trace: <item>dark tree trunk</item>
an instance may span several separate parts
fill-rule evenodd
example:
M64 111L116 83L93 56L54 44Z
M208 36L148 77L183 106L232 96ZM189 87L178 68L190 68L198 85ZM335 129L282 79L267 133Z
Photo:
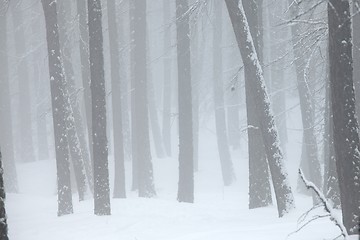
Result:
M4 169L2 165L2 160L1 149L0 151L0 220L1 218L0 225L0 240L8 240L8 229L7 218L6 214L5 203L6 195L4 185ZM1 14L2 14L0 11L0 19L2 18Z
M329 47L330 74L331 90L331 100L333 115L334 144L335 146L336 164L338 176L342 210L343 216L343 222L349 234L359 234L360 202L360 162L358 124L355 112L355 96L353 80L352 37L350 5L348 0L330 0L328 6Z
M135 135L136 146L137 170L139 197L152 197L156 195L153 180L153 170L152 166L149 136L148 105L147 83L146 64L147 64L146 57L146 2L142 0L135 0L134 3L134 60L134 89L133 87L134 94L135 112L133 121L135 121L136 130Z
M107 0L108 22L109 33L110 49L111 78L112 90L113 133L114 143L114 156L115 168L114 189L113 198L126 198L125 179L124 152L123 130L122 121L122 99L121 82L124 80L120 78L125 76L120 75L120 69L125 67L124 61L120 63L120 59L124 59L119 56L119 48L124 46L120 46L118 30L124 31L122 28L118 28L116 9L116 5L115 0ZM118 24L121 25L122 23Z
M88 0L88 15L89 37L90 72L91 85L90 85L92 100L92 130L93 148L94 170L94 213L97 215L111 215L110 202L109 175L108 168L108 147L106 131L106 94L104 72L103 42L102 27L102 10L100 0Z
M324 126L325 130L324 135L324 180L323 191L326 197L331 200L335 208L340 208L340 195L338 179L336 168L336 161L334 144L333 117L331 106L331 95L330 82L328 78L326 82L325 97L325 105Z
M57 11L56 3L51 0L42 0L42 3L45 17L46 27L46 35L47 41L50 81L52 104L53 119L55 142L55 147L57 170L58 203L58 216L60 216L73 213L72 198L70 179L70 171L69 150L67 137L66 114L66 96L63 90L63 86L65 86L65 78L62 69L60 45L57 20Z
M7 43L7 26L6 15L2 15L0 11L0 32L4 34L0 34L0 103L0 127L1 131L0 140L1 149L4 157L3 161L4 172L3 177L5 181L5 188L7 192L14 193L18 192L18 187L16 166L15 162L13 137L12 116L11 117L12 112L10 90L10 82L8 68Z
M19 107L18 112L19 116L18 137L19 147L17 150L22 162L30 162L35 161L35 155L32 136L32 120L31 107L30 82L28 64L26 57L27 46L26 45L27 43L25 35L25 28L23 15L23 11L21 8L21 4L16 5L14 2L12 8L12 13L15 32L15 48L17 57L19 60L17 70L17 76L19 88Z
M215 1L215 6L214 8L215 14L213 34L213 83L214 97L215 119L216 126L217 142L221 166L223 181L225 186L231 185L235 177L230 152L228 141L226 123L225 113L224 96L223 71L222 50L222 40L223 30L222 23L223 19L222 15L224 2L220 1Z
M269 171L264 144L260 127L260 123L256 109L255 104L257 96L252 93L251 86L253 80L253 73L249 72L249 69L245 68L245 82L246 102L248 131L249 172L249 209L267 206L272 203L270 181ZM260 44L262 35L259 33L262 32L259 15L261 14L262 2L258 0L242 0L243 4L252 37L253 36L256 51L259 53L263 51ZM259 62L263 61L260 57Z
M245 66L245 70L249 75L245 80L250 89L250 91L254 97L254 104L257 117L260 121L260 127L270 169L276 197L279 217L281 217L290 211L294 206L294 201L286 170L283 161L283 156L279 144L279 140L278 133L276 129L273 115L270 109L270 102L266 91L262 68L259 62L246 17L242 5L239 5L239 0L225 0L233 27L240 52Z
M177 41L178 75L178 87L179 133L179 175L178 194L177 198L179 202L194 202L194 175L193 146L192 101L191 68L190 41L189 16L187 12L189 8L187 0L176 0L176 15Z
M172 73L171 42L171 1L167 0L163 0L164 26L165 26L164 35L164 76L163 83L164 81L163 88L163 115L162 130L162 134L165 150L168 156L171 157L171 113L172 91Z

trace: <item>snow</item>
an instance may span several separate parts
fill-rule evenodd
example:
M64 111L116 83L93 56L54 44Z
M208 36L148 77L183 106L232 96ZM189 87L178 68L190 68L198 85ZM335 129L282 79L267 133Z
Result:
M220 166L217 151L216 137L213 131L214 126L213 120L201 125L199 147L200 171L195 174L195 204L178 203L176 199L178 176L177 152L175 150L173 158L154 159L154 175L157 197L152 199L138 198L136 192L130 192L131 162L126 162L128 199L111 199L112 216L100 216L93 215L93 201L89 198L82 202L78 202L78 196L74 193L73 197L74 205L74 214L61 217L57 217L56 174L56 167L54 159L18 165L20 194L8 194L6 203L8 218L10 240L17 240L171 240L236 240L240 239L249 240L265 239L272 240L304 240L333 239L340 234L339 230L327 217L314 221L299 232L288 236L292 232L296 231L301 225L298 220L301 215L312 207L312 201L311 197L295 194L297 208L282 218L278 218L276 206L252 210L248 210L248 176L247 149L244 137L241 149L232 152L237 181L232 187L223 187ZM299 109L292 109L288 114L290 141L287 148L287 162L292 189L296 189L297 171L301 148L301 131L291 131L301 126L301 119L298 114ZM323 208L318 208L309 214L308 219L316 215L326 214ZM110 169L111 177L111 187L113 184L113 169ZM113 160L111 156L109 165L113 167ZM174 138L174 151L177 143ZM174 126L174 137L177 130ZM288 104L293 107L294 102Z

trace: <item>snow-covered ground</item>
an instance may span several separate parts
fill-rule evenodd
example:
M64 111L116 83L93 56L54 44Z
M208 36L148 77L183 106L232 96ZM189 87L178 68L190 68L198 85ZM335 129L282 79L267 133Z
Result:
M253 210L248 210L248 166L245 142L241 150L231 152L236 170L237 181L233 186L223 188L215 138L212 123L202 124L200 139L200 170L195 177L195 204L178 203L176 199L177 183L177 153L174 158L153 159L157 198L147 199L138 198L136 193L129 191L131 175L127 176L128 194L128 199L111 199L112 215L99 217L93 214L93 202L91 198L83 202L77 202L77 194L73 194L74 206L74 214L57 218L57 209L55 160L44 161L18 165L19 182L21 193L17 194L8 194L6 204L8 216L10 240L152 240L240 240L274 239L307 240L332 239L339 235L339 231L328 218L319 219L310 224L299 232L289 236L301 226L297 223L300 216L310 208L312 203L311 198L296 193L296 209L281 219L277 217L276 206ZM288 117L290 140L287 150L287 158L286 163L289 170L294 193L296 188L297 170L301 149L301 131L297 130L300 119L290 112ZM321 207L309 215L308 219L315 215L325 213ZM131 164L127 161L126 168L127 174L131 173ZM114 162L110 158L110 166Z

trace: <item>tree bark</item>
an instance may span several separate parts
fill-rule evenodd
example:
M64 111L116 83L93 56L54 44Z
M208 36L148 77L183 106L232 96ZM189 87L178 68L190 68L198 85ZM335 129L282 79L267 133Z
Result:
M360 145L358 132L359 128L355 111L355 96L353 78L352 41L350 4L348 0L330 0L328 4L329 49L330 72L331 92L331 100L333 115L334 142L336 158L336 165L338 176L343 218L343 222L349 234L359 234L360 208L360 154L359 149Z
M8 240L8 228L6 212L5 205L6 195L4 185L4 169L2 165L2 160L1 149L0 152L0 220L1 218L0 225L0 240ZM3 14L0 11L0 18L2 18L1 14Z

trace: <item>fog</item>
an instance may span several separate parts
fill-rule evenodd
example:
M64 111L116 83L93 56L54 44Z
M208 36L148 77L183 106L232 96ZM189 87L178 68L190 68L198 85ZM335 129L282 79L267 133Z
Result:
M360 146L358 121L360 110L360 20L358 0L299 1L287 0L70 0L0 0L0 168L0 240L103 239L209 240L214 239L358 239L360 224Z

